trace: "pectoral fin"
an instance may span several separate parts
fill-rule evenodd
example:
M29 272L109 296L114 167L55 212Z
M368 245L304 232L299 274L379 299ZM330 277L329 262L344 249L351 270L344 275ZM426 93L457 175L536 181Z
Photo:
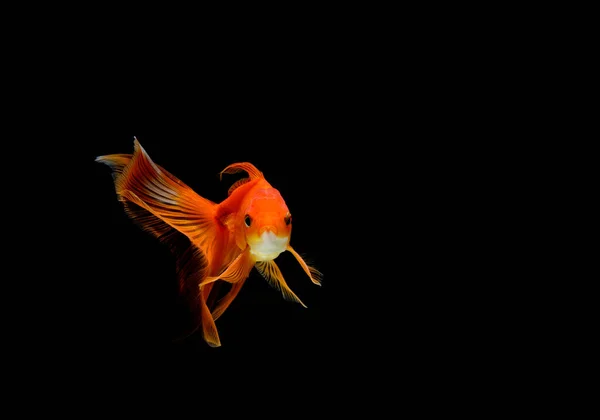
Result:
M221 346L221 344L217 329L213 318L209 309L208 308L202 293L200 293L201 319L203 336L206 342L212 347L217 347Z
M305 272L313 283L320 286L322 278L322 273L313 267L309 266L297 252L288 244L287 249L296 259L302 267Z
M231 288L226 295L221 298L217 303L215 307L212 312L212 316L215 321L220 317L229 306L238 294L246 279L242 279L236 283L232 284Z
M254 264L254 262L249 252L249 248L246 248L246 250L239 254L219 276L211 276L207 277L201 282L201 286L211 283L218 280L222 280L231 283L236 283L247 278Z
M284 299L299 303L306 308L306 306L291 290L286 283L280 270L274 261L262 261L256 262L255 267L271 286L282 292Z

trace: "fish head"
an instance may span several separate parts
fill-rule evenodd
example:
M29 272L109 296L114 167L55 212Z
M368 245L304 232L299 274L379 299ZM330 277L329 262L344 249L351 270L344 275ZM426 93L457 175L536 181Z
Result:
M243 215L243 224L242 226L245 231L246 241L250 248L250 252L257 261L269 261L274 259L282 252L286 250L290 240L292 224L291 225L292 218L289 210L279 191L273 188L258 189L250 202Z

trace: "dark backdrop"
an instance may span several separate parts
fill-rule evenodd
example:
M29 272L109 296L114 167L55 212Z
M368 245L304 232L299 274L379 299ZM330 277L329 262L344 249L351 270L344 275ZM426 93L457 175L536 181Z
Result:
M498 266L484 266L472 248L489 255L483 241L498 218L479 219L491 205L480 197L491 188L471 162L487 167L497 151L483 148L499 130L501 123L485 124L496 111L485 104L499 96L489 88L499 79L485 76L488 62L471 65L475 53L457 54L457 44L435 35L423 46L429 27L404 29L398 37L398 24L368 26L335 16L349 28L317 33L303 23L285 37L265 26L263 36L221 28L215 33L201 23L178 24L174 34L159 21L136 16L124 18L124 37L102 18L90 37L66 27L58 38L46 30L24 49L17 41L16 77L6 79L15 97L9 100L4 122L16 124L4 141L5 188L19 183L19 195L4 195L5 227L18 233L16 241L4 240L10 251L6 319L14 329L4 335L26 357L22 369L34 369L36 382L43 378L44 395L61 380L92 395L94 386L111 390L120 384L129 396L128 379L168 372L181 373L184 379L223 393L252 389L265 376L264 390L286 392L278 380L284 376L310 384L298 394L313 402L343 387L354 390L352 398L340 391L343 408L362 401L371 410L376 404L362 396L370 388L393 404L408 389L455 388L453 380L462 376L462 367L497 343L481 340L484 331L495 331L483 315L493 293L480 293ZM233 161L252 161L282 193L295 217L291 243L324 273L323 287L313 285L288 253L277 258L288 283L309 308L287 302L254 271L234 303L217 323L223 347L210 349L198 335L175 342L186 317L177 302L174 259L164 246L132 224L117 201L108 167L93 162L97 155L131 152L135 135L153 159L213 202L224 198L229 184L218 181L217 173ZM249 373L224 384L217 383L239 370ZM65 14L84 29L91 21ZM480 237L470 236L467 227L474 223ZM25 216L23 223L16 223L13 215ZM301 405L295 395L290 406ZM29 376L18 374L30 386Z

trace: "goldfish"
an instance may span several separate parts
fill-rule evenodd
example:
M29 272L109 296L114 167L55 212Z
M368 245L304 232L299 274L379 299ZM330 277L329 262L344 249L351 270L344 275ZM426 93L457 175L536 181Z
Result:
M201 329L204 340L210 347L220 347L221 343L215 322L231 304L254 268L273 287L281 292L284 299L306 306L288 286L275 260L283 252L290 252L314 285L321 285L322 273L303 259L290 244L292 228L292 215L279 191L268 182L261 171L249 162L231 163L218 174L221 181L225 174L245 172L246 176L231 185L224 200L217 203L201 196L164 168L154 163L135 136L133 154L110 154L96 157L96 161L110 167L118 201L123 204L125 212L139 227L167 245L176 257L176 270L180 292L187 296L197 318L197 329ZM228 289L224 294L222 288L226 284Z

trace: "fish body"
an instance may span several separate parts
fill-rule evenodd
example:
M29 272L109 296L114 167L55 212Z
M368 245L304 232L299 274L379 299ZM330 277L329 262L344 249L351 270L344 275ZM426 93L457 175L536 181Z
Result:
M176 268L181 293L188 297L206 342L214 348L221 345L215 322L236 297L254 267L272 286L281 291L285 299L297 302L306 307L291 290L274 260L283 252L290 251L313 283L320 285L322 274L307 263L291 246L292 216L280 192L272 186L255 166L248 162L233 163L225 168L219 175L245 172L248 176L237 181L229 188L228 197L218 204L201 196L168 171L152 161L137 139L134 139L134 153L99 156L95 160L111 167L117 198L123 203L126 214L140 227L168 245L176 257ZM221 293L223 284L230 285L225 294Z

